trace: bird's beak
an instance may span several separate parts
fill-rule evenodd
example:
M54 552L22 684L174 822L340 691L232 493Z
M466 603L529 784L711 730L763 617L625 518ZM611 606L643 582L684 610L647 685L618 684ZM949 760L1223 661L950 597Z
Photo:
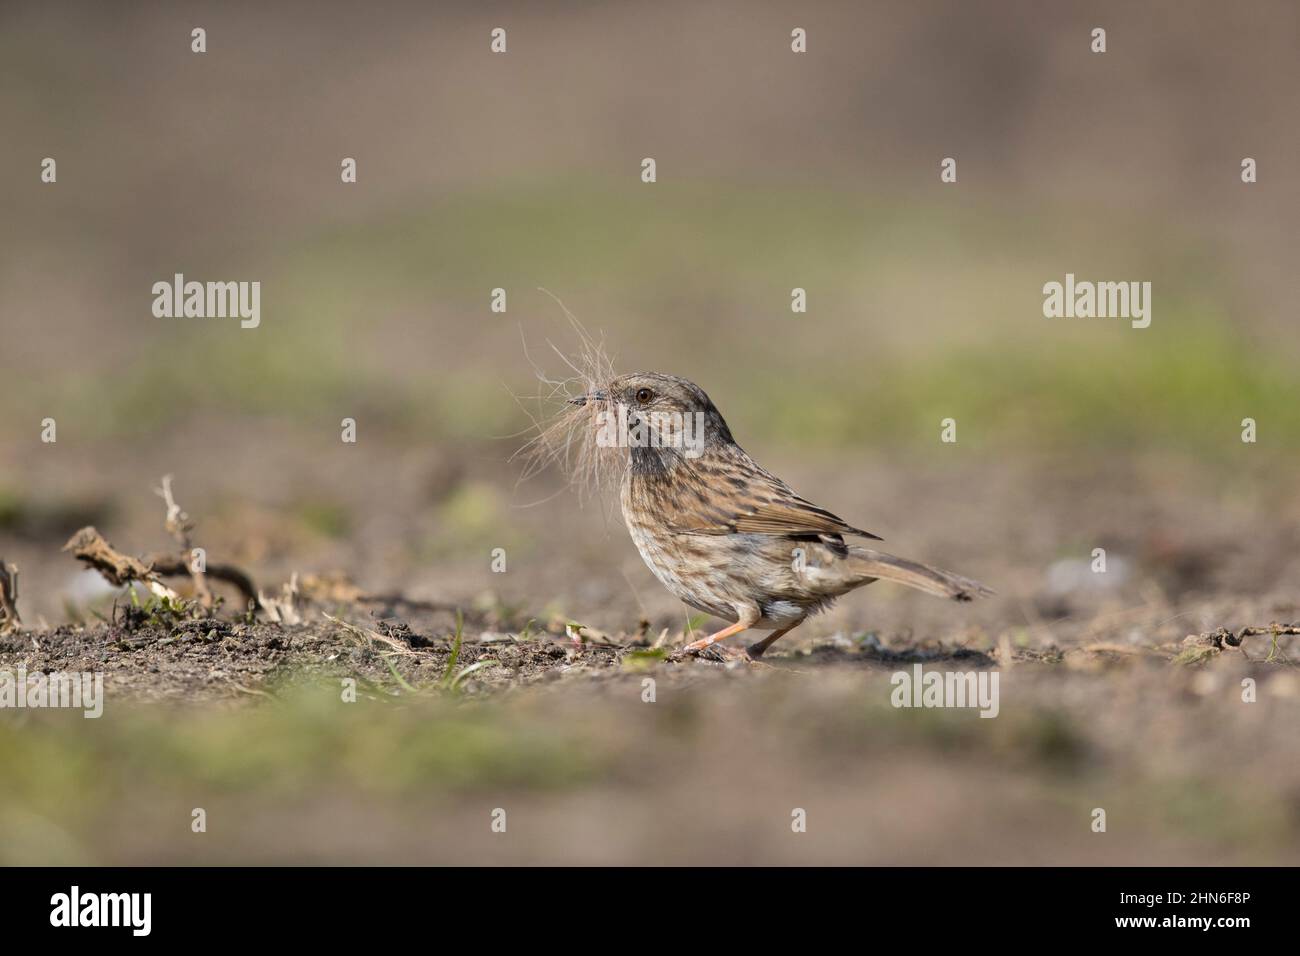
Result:
M602 391L598 390L588 395L582 396L569 400L569 404L580 406L585 406L589 401L594 402L603 402L607 399L606 394Z

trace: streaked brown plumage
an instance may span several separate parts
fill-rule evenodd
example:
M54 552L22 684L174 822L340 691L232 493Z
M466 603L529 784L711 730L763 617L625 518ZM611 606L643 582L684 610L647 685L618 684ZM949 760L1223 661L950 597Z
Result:
M724 419L702 389L683 378L644 372L622 376L577 403L597 403L630 451L621 491L623 516L633 540L651 571L675 596L690 605L734 624L686 647L695 652L744 629L773 630L768 638L749 647L748 655L756 659L778 638L849 591L879 579L895 581L943 597L966 601L992 592L973 580L867 548L846 544L845 536L877 538L809 502L752 460L735 442Z

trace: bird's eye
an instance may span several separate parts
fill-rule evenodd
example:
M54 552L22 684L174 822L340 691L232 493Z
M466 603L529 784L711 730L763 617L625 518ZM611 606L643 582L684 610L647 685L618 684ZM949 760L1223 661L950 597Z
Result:
M635 394L636 401L640 404L648 404L654 396L652 390L648 388L639 388Z

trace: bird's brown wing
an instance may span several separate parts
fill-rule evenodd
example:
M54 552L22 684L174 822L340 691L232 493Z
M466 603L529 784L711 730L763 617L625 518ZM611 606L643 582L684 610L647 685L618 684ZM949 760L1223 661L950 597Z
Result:
M880 540L879 536L851 526L834 514L811 503L799 496L782 481L756 464L743 453L719 469L713 480L708 477L708 469L703 469L701 475L705 487L700 509L677 515L673 530L697 534L755 533L794 537L808 535L852 535Z

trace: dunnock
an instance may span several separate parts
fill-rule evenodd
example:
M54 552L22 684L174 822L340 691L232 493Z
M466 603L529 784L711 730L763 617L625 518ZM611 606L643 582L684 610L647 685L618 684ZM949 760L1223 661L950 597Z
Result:
M572 403L597 406L600 444L626 446L629 452L621 489L622 512L632 538L653 574L675 595L690 606L735 623L682 648L692 654L747 629L771 630L773 634L747 648L749 658L758 658L780 637L848 591L880 579L898 582L934 595L964 601L993 593L974 580L875 550L846 544L845 537L877 538L795 494L785 483L758 465L736 443L723 417L702 389L683 378L644 371L622 376Z

